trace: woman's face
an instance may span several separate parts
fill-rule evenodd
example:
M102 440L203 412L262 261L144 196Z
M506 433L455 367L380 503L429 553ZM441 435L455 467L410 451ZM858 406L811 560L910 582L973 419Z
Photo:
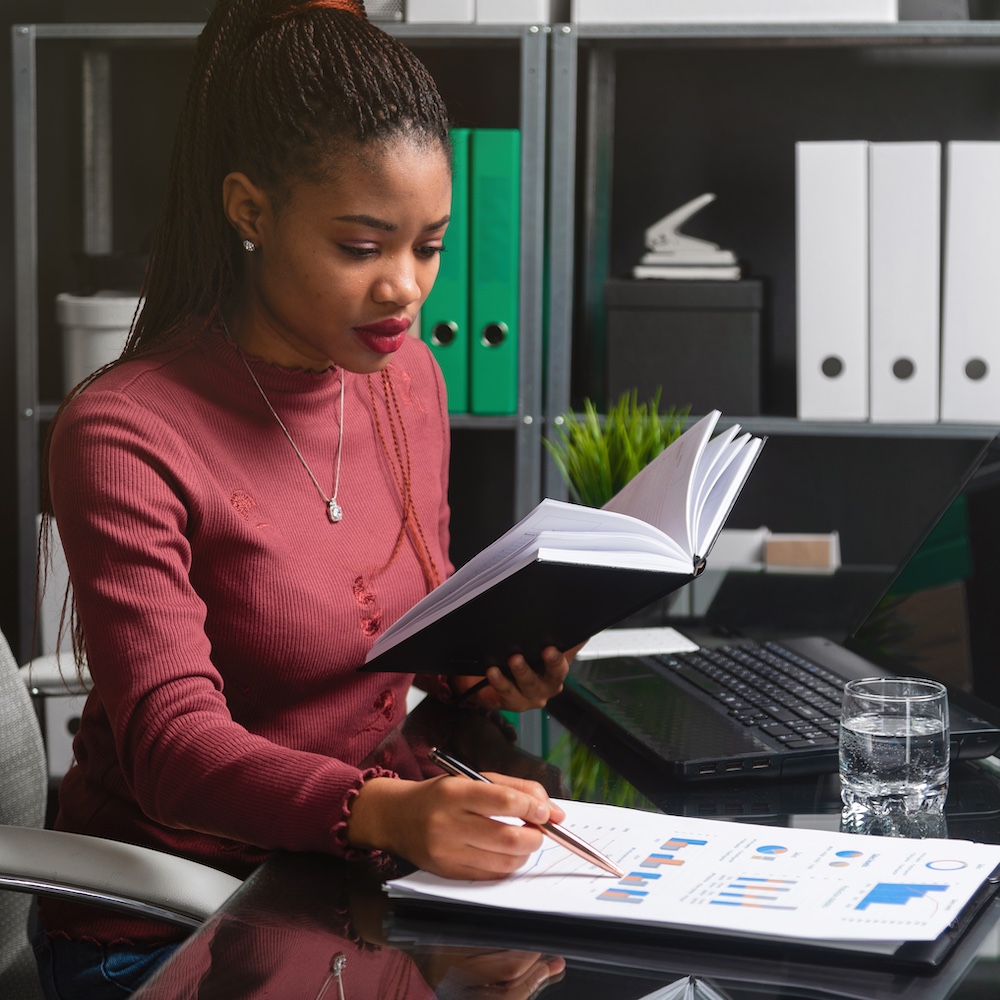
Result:
M258 249L247 256L245 285L229 319L233 333L248 352L284 366L322 370L334 364L356 373L380 371L403 342L435 280L450 210L451 176L445 152L438 143L403 139L367 146L341 157L329 181L297 181L277 206L271 198L258 199L252 237Z

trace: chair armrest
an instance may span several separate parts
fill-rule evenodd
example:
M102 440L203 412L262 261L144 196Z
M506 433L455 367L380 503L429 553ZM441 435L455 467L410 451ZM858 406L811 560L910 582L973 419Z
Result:
M239 879L205 865L156 850L105 839L52 830L0 825L0 888L73 899L187 927L198 927L243 884Z
M48 695L87 694L92 686L92 681L85 667L82 679L76 676L76 668L71 651L40 655L18 668L27 688L33 693Z

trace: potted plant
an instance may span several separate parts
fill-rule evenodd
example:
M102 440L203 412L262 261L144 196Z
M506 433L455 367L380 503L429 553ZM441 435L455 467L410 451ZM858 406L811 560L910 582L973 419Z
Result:
M585 399L583 416L570 412L562 416L555 439L542 439L567 484L572 500L589 506L601 507L643 468L680 435L691 407L671 408L661 414L659 408L661 392L659 388L649 402L639 403L637 390L623 393L602 420L594 403Z

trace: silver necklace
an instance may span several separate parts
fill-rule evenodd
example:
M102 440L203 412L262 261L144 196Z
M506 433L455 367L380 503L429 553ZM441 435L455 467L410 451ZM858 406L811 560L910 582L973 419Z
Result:
M343 517L343 510L337 499L339 488L344 431L344 413L345 379L343 366L340 370L339 438L336 461L333 494L328 497L272 404L239 345L231 335L223 317L222 323L228 337L235 347L239 356L267 407L287 439L303 467L309 476L327 508L328 517L332 524L341 521Z

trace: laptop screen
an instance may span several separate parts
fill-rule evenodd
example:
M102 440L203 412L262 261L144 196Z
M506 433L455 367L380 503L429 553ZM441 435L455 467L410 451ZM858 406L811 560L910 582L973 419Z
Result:
M1000 616L997 612L1000 607L1000 437L987 444L956 497L902 565L885 594L857 628L850 644L862 652L886 655L896 662L975 694L991 704L1000 706Z
M715 568L710 554L706 574L671 600L666 620L697 636L776 638L814 633L883 653L1000 705L1000 603L1000 441L946 437L884 439L860 434L834 437L803 435L770 438L728 521L727 529L767 529L776 533L833 533L839 536L840 566L831 572L792 572Z

